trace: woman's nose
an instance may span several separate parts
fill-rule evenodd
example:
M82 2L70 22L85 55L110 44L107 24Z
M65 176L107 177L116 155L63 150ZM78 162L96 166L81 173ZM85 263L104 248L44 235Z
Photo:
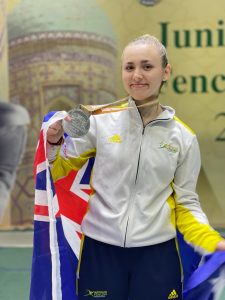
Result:
M137 69L135 70L133 75L135 80L141 80L143 78L143 74L142 74L141 70Z

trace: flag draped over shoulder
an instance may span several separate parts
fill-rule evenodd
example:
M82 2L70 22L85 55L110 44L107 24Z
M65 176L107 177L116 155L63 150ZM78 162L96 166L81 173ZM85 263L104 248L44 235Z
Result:
M74 300L78 299L76 293L76 272L79 256L81 233L80 225L87 209L89 196L91 190L89 184L92 167L94 162L93 158L89 159L85 165L78 171L72 170L64 177L53 182L50 169L49 163L46 156L46 132L49 126L55 122L64 118L68 114L65 112L51 112L45 118L41 130L34 163L35 187L34 224L33 256L32 263L30 294L30 300ZM225 252L218 252L206 257L204 263L199 267L197 267L201 258L192 248L185 243L181 235L178 232L178 238L185 280L184 283L184 300L225 300Z

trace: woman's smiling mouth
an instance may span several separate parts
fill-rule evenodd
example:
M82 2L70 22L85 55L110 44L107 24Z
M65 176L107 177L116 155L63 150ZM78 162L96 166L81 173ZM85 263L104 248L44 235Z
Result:
M133 88L141 88L150 86L146 83L134 83L130 84L130 87Z

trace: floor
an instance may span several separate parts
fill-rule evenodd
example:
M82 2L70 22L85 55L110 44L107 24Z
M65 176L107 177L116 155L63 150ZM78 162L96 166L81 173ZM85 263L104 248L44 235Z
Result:
M16 231L0 231L0 300L29 300L30 276L32 256L33 232L32 230L27 230L23 231L20 230ZM225 236L225 229L219 231Z
M1 231L0 234L0 300L28 300L29 298L30 275L32 254L33 232L31 231Z

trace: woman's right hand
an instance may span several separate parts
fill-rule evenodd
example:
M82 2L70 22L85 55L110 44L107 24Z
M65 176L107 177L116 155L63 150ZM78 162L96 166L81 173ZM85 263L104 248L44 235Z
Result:
M50 126L47 131L47 140L48 142L53 144L57 144L58 141L63 137L64 131L62 124L62 120L56 122L51 125ZM66 115L65 120L69 122L71 121L71 117Z

